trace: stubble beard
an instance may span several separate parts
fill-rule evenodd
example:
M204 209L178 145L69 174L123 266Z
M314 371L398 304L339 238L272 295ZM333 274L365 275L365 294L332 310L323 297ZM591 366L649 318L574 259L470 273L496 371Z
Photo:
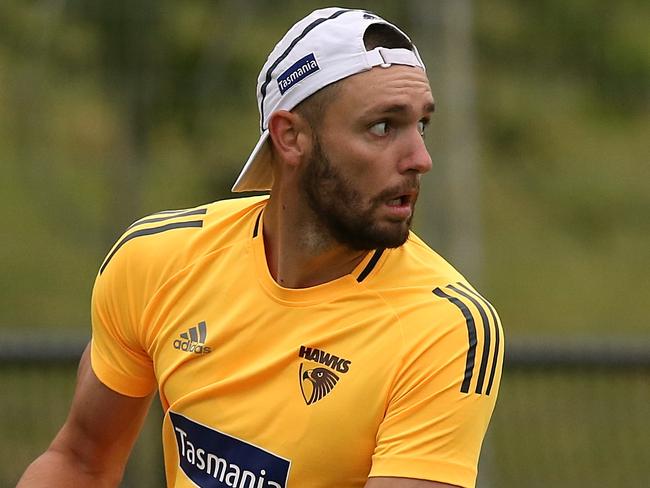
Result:
M329 237L335 241L354 250L372 250L380 248L397 248L404 244L408 238L413 212L407 221L396 222L380 225L377 221L376 213L399 189L389 188L371 199L369 205L364 205L363 195L331 163L321 146L320 141L315 136L313 150L301 178L302 189L310 208L318 220L321 228L325 231L325 241Z

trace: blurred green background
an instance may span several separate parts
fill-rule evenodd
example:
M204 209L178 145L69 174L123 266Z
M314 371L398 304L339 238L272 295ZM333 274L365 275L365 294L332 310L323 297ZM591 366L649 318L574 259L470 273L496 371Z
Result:
M434 161L418 211L416 231L460 269L499 309L508 337L609 338L648 339L647 312L650 287L650 48L650 2L638 0L482 0L339 1L338 5L370 8L409 31L426 61L437 108L426 140ZM88 336L90 292L95 275L108 248L130 222L156 210L188 207L231 196L229 189L258 136L258 117L255 99L256 77L270 49L294 21L325 2L288 0L155 1L5 0L0 3L0 212L3 225L0 252L0 326L5 335L19 335L25 330L73 328ZM596 385L615 383L645 409L648 403L648 377L618 379L606 377ZM492 430L509 425L498 409L524 415L508 392L529 381L505 378ZM510 439L506 430L496 430L492 459ZM542 483L501 482L490 486L552 486ZM647 479L648 467L634 462L637 479ZM56 428L50 426L37 445L42 450ZM554 396L556 386L538 390ZM68 402L66 388L57 401ZM22 415L17 406L9 415Z

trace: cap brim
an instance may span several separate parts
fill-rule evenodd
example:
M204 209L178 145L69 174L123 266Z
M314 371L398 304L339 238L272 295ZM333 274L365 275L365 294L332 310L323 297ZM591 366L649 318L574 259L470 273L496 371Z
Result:
M256 145L245 164L231 190L233 192L256 191L266 191L271 189L273 182L272 164L271 163L272 156L269 140L269 132L267 128L261 135Z

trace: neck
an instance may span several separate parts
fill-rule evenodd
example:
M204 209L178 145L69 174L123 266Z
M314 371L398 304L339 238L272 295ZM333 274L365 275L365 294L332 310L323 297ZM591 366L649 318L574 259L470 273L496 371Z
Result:
M302 288L311 287L331 281L346 275L353 271L366 255L367 251L354 250L337 242L320 223L306 203L297 196L286 198L272 193L263 215L263 234L267 264L271 274L278 284L287 288Z

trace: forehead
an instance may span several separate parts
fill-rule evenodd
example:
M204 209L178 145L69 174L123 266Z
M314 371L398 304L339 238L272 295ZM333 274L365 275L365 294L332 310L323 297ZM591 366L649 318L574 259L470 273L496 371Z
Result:
M352 76L342 81L340 90L331 108L335 110L339 109L352 116L373 111L374 108L378 108L388 105L397 105L409 107L416 112L430 111L434 102L429 83L424 70L416 67L404 66L393 66L386 68L378 67Z

